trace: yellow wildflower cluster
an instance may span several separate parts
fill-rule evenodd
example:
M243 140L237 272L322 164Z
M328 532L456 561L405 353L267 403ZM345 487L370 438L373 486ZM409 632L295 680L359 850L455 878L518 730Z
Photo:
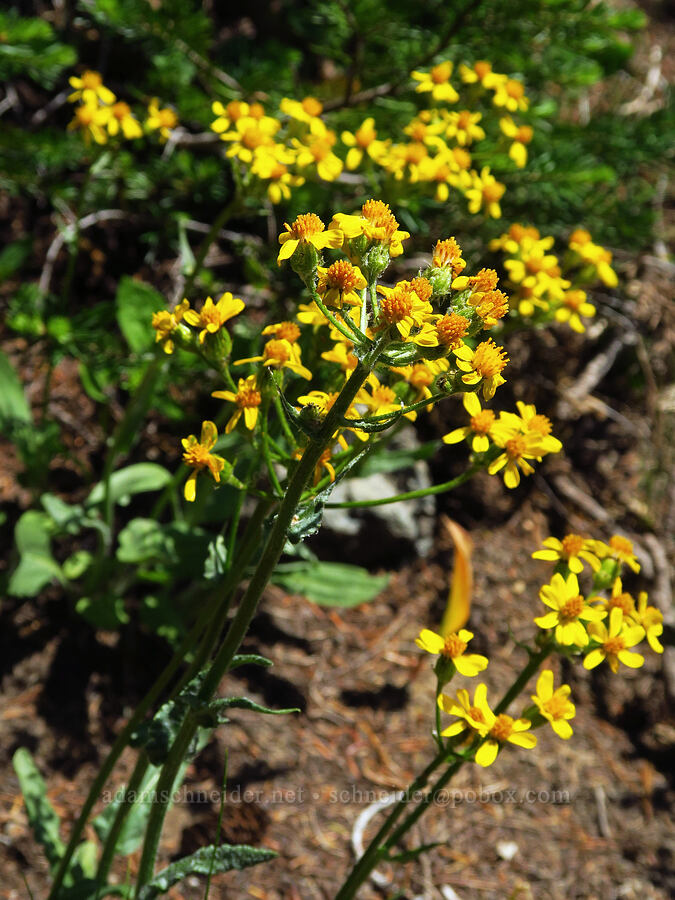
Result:
M551 537L544 542L544 549L534 552L534 558L558 562L558 567L549 584L542 586L539 596L550 611L533 621L549 635L530 656L539 654L542 662L552 651L571 658L584 656L583 666L589 670L606 661L614 673L621 664L634 669L644 664L644 657L633 649L645 638L654 653L664 652L659 638L663 632L663 615L657 608L648 605L646 592L640 593L637 600L624 590L620 573L622 563L639 572L639 566L630 540L615 534L607 543L570 533L561 540ZM458 689L453 697L442 690L456 673L473 678L488 667L488 658L466 652L474 633L464 629L444 636L424 628L415 643L425 651L438 656L435 671L437 678L437 702L439 709L456 719L449 726L436 732L436 740L451 739L445 747L447 752L457 751L463 759L472 759L482 767L491 765L507 743L531 750L538 742L533 730L548 723L559 738L568 739L574 733L569 721L576 716L570 686L565 684L555 688L553 670L544 668L539 674L531 704L517 719L507 714L508 702L506 698L493 709L488 702L486 683L477 684L472 701L467 689ZM583 571L586 563L593 573L593 587L587 595L581 594L577 575Z
M143 127L126 102L119 100L111 90L103 84L102 76L97 71L87 70L80 76L73 76L68 81L73 90L68 98L70 102L77 103L73 120L68 125L69 130L76 130L81 132L87 142L93 141L100 145L106 144L110 138L120 137L126 140L134 140L143 136ZM168 108L160 108L158 99L153 98L149 103L144 124L146 132L159 131L161 141L165 141L178 121L174 111Z
M500 201L506 187L495 179L488 166L474 169L471 149L486 138L485 127L495 124L495 138L508 144L510 157L519 168L525 165L533 131L530 126L517 124L509 114L500 119L498 128L491 107L514 113L528 110L523 83L492 71L489 63L479 62L472 68L461 66L459 89L468 91L473 105L491 92L491 102L484 112L461 107L460 94L450 82L454 64L444 61L427 72L412 72L418 96L429 95L436 106L420 110L402 129L404 140L399 141L379 135L373 116L366 117L355 131L342 130L340 136L324 122L322 102L311 96L299 101L283 97L277 113L267 113L261 104L235 100L225 105L218 100L211 105L215 118L210 126L227 145L226 157L240 161L246 173L264 185L270 202L277 204L289 199L292 189L311 177L331 182L339 178L344 170L364 169L414 185L431 185L439 202L446 202L452 189L465 195L471 214L482 212L496 219L501 216ZM446 107L456 104L461 108L451 110Z
M507 271L514 311L523 318L538 323L553 320L566 323L577 333L585 332L584 320L594 316L597 310L589 301L584 287L598 280L609 286L617 286L617 276L610 264L612 257L609 251L592 242L588 232L579 228L570 235L568 250L562 263L556 255L550 252L554 244L553 236L542 236L535 227L513 224L506 233L490 243L490 250L502 251L506 257L504 265Z

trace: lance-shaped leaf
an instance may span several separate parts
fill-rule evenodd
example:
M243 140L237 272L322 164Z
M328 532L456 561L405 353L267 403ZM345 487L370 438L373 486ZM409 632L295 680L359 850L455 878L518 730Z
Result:
M65 848L60 838L59 831L60 821L46 794L46 785L28 750L20 747L13 756L13 765L20 785L29 822L38 843L43 846L48 861L52 867L61 859Z
M226 710L233 708L250 710L259 713L273 715L283 715L300 712L300 708L273 709L263 706L246 697L233 697L214 700L198 712L199 723L209 727L214 727L229 721L225 714Z
M240 666L252 664L267 668L272 666L273 662L267 658L257 654L238 654L233 657L229 667L229 671Z
M256 848L246 845L224 845L218 847L210 846L202 848L190 855L170 865L155 876L152 881L143 887L139 894L139 900L150 900L167 891L175 884L191 875L205 875L243 869L272 859L277 856L276 852L263 848Z
M187 684L174 700L167 701L158 711L152 719L141 724L132 735L130 743L135 747L144 746L152 764L157 766L163 764L167 757L172 744L186 715L199 707L197 697L205 676L203 671Z

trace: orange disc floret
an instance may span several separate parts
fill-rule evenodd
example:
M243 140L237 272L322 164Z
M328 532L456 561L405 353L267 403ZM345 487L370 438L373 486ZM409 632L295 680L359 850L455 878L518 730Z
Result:
M479 723L485 724L485 717L482 711L479 707L475 706L471 706L468 710L467 717Z
M431 68L429 74L431 79L434 84L443 84L448 81L452 73L452 62L446 61Z
M433 253L432 266L439 268L451 268L454 275L458 275L465 267L466 263L461 256L462 252L455 238L452 237L447 239L437 241Z
M513 725L514 721L512 717L505 714L500 714L497 717L489 733L491 737L500 742L506 742L513 733Z
M380 311L382 319L388 324L395 324L412 314L413 305L412 290L409 282L401 282L395 286L393 290L380 299Z
M631 595L625 591L617 594L613 594L608 603L608 608L611 609L615 607L620 608L625 617L635 612L635 603Z
M441 317L436 323L436 330L439 342L443 345L451 349L455 349L460 346L463 338L467 333L470 323L468 318L453 312L453 313Z
M584 598L580 594L564 602L560 607L559 613L561 621L573 621L577 619L584 608Z
M585 540L582 536L571 533L565 536L561 541L562 547L562 556L568 559L574 556L577 556L582 549L584 550Z
M362 205L362 215L374 228L383 229L385 238L391 238L398 228L398 224L388 205L382 201L371 199Z
M527 425L529 431L537 435L544 437L551 434L553 426L549 418L542 414L536 414L528 420ZM579 547L579 551L583 546L583 538L582 541L582 547Z
M335 288L342 292L349 292L355 289L360 283L362 279L357 269L349 262L345 260L338 260L328 267L326 274L326 283L329 288Z
M483 378L490 378L500 373L505 367L509 360L503 347L498 347L491 338L487 341L483 342L477 346L473 355L472 368Z
M325 226L321 219L314 213L306 213L298 216L291 226L286 226L290 234L292 239L307 241L312 237L325 231Z
M421 301L426 302L430 300L433 291L431 283L425 278L420 276L411 280L410 285L411 289L415 292Z
M494 424L495 420L495 415L493 411L489 409L482 409L480 412L470 418L470 425L471 431L475 434L482 434L487 435Z
M235 396L235 403L240 409L249 408L254 408L260 406L262 398L261 393L256 389L246 385L238 390L237 394Z
M290 355L288 343L281 339L272 339L265 344L263 350L263 361L274 360L283 363L290 360Z
M318 99L308 96L301 101L302 109L309 115L315 117L320 116L323 110L323 105Z
M468 646L467 642L461 639L458 634L454 633L447 636L443 650L441 652L444 657L455 658L462 655L464 653Z
M470 297L469 302L475 309L482 321L485 329L492 327L498 320L506 315L509 309L509 297L500 290L493 290L478 296L474 299Z
M283 321L277 327L275 333L277 338L281 340L286 340L294 344L300 336L301 331L299 327L296 323L289 321Z

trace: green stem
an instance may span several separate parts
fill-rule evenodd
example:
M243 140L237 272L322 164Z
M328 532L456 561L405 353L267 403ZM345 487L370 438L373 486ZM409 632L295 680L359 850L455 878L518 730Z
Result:
M324 315L339 332L351 342L367 346L372 346L372 341L352 322L350 317L345 317L344 321L347 325L344 325L335 317L325 305L317 291L310 285L310 290L314 301Z
M459 757L446 769L416 806L392 833L393 828L406 807L420 790L425 787L431 774L443 763L447 761L450 749L445 747L412 783L387 818L352 871L336 896L334 900L351 900L374 868L400 840L434 801L439 791L444 788L455 774L468 759ZM532 654L522 671L494 709L495 715L502 713L520 693L527 682L537 670L546 657L552 652L553 645L550 641L538 653Z
M289 424L286 416L284 412L278 392L275 392L273 399L274 406L283 431L289 443L289 450L292 451L297 445L297 440Z
M251 623L264 590L283 551L288 530L305 487L312 476L323 450L333 439L342 417L353 401L384 346L379 342L357 365L325 419L317 436L309 443L289 483L261 557L220 648L199 692L199 700L206 702L211 698L229 667ZM137 897L142 886L152 878L156 858L168 804L163 802L162 790L170 791L197 726L194 715L189 715L181 727L162 770L158 787L159 802L153 805L148 823L137 879Z
M402 493L388 497L371 500L358 501L330 502L325 504L326 508L364 508L385 505L402 501L440 494L452 490L468 481L477 472L484 468L484 463L473 465L459 476L449 481L430 487Z
M230 218L238 206L238 199L236 195L221 211L213 222L196 255L193 268L186 280L183 293L189 299L193 286L210 248L218 233L227 220Z

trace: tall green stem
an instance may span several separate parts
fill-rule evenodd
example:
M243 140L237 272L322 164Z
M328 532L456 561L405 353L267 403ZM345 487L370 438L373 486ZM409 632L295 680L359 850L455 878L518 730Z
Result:
M228 669L251 623L264 590L283 551L287 533L305 487L311 477L323 451L333 439L341 421L373 366L383 346L379 343L357 365L325 419L316 437L309 443L291 479L259 562L220 648L199 692L199 699L206 703L212 697L221 679ZM168 803L160 802L164 791L170 792L178 770L189 747L197 726L194 715L189 715L183 723L161 773L157 788L160 801L153 806L148 823L137 881L137 896L141 889L152 877Z

